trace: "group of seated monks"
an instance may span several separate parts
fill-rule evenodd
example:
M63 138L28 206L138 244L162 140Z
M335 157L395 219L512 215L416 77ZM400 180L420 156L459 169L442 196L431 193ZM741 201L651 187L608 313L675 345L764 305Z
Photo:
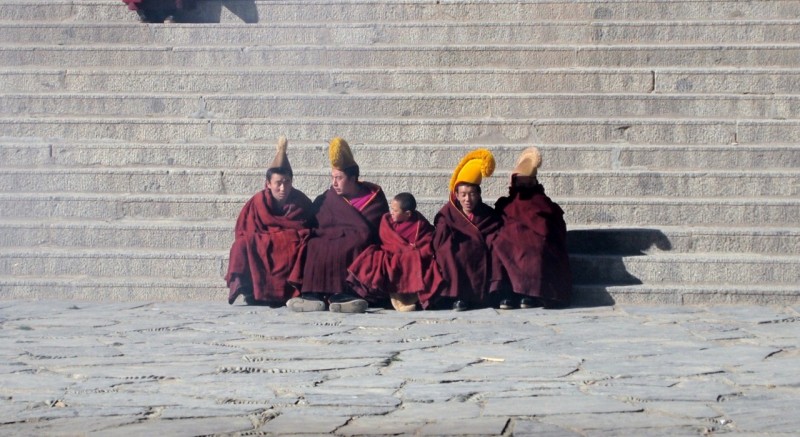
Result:
M449 184L449 200L436 215L432 224L417 210L414 195L400 192L389 203L380 185L359 180L359 167L346 140L337 137L330 141L331 187L313 201L292 186L293 173L287 155L287 139L280 137L277 153L266 174L265 189L253 196L242 209L237 221L226 280L230 290L228 301L232 305L240 294L248 305L284 306L295 312L326 311L361 314L371 307L410 311L418 309L452 309L458 311L475 308L493 307L503 309L568 306L572 283L566 244L566 228L562 209L546 195L536 176L542 160L538 149L531 147L522 152L511 175L508 195L497 200L494 209L482 201L480 182L494 172L495 162L490 150L480 149L469 152L456 167Z

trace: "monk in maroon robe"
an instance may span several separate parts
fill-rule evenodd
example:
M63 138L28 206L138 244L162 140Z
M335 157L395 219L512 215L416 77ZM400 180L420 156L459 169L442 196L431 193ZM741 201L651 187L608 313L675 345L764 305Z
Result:
M499 290L503 280L499 261L492 251L493 241L501 226L500 216L490 207L482 202L480 184L482 177L491 175L494 168L494 158L488 150L478 149L464 157L451 178L451 192L449 202L443 206L434 219L435 233L433 244L436 261L447 284L435 297L449 305L451 301L453 310L461 311L471 307L482 307L489 304L489 294Z
M332 187L313 201L316 212L312 237L301 247L302 269L294 270L291 280L302 294L286 303L291 311L324 311L327 303L329 311L354 313L367 311L368 303L353 292L346 283L347 269L355 258L367 247L378 242L378 229L381 218L388 210L387 200L381 187L372 183L358 181L359 169L346 142L340 138L335 138L330 144Z
M430 299L442 284L442 279L433 257L433 249L432 245L434 229L425 217L416 210L416 199L409 193L399 193L391 202L390 211L382 217L379 229L380 244L367 247L354 261L349 268L348 282L354 290L368 301L376 303L390 299L394 308L399 311L413 311L418 301L423 309L428 307Z
M501 308L510 309L518 306L524 308L541 306L548 307L562 307L569 304L572 285L572 280L566 241L567 233L563 210L545 194L544 188L536 179L536 172L541 163L541 156L537 148L529 148L523 153L514 170L508 196L497 199L495 210L502 215L504 224L494 243L494 248L502 263L514 295L513 300L501 303Z
M121 0L127 5L129 9L137 12L142 22L149 23L154 23L171 22L175 21L175 15L181 11L190 9L195 6L195 0Z
M278 154L267 172L265 189L253 196L242 208L235 227L235 240L231 248L226 280L230 290L228 301L231 305L241 293L247 304L266 304L278 306L283 305L294 295L294 289L286 280L297 262L300 244L310 235L309 223L313 216L313 205L306 195L292 187L292 170L285 153L286 145L285 138L281 138Z

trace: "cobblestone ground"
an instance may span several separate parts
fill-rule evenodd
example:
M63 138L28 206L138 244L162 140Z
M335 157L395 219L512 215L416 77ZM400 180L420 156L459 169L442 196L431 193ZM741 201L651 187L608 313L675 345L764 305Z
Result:
M799 404L800 396L800 316L797 308L742 306L702 307L611 307L540 310L397 313L383 310L357 315L329 313L296 313L263 307L229 306L224 303L117 303L0 301L0 435L291 435L295 434L342 435L695 435L723 433L758 435L795 434L800 430Z

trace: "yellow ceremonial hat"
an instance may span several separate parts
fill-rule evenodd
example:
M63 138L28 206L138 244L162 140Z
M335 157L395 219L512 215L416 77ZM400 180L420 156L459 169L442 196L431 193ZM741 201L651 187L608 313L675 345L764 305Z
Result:
M277 168L285 170L289 173L293 173L292 172L291 166L287 155L288 141L285 136L281 136L278 141L276 154L272 162L268 168L270 169Z
M449 186L450 191L454 193L457 184L464 182L477 185L480 185L483 177L488 177L493 174L495 167L495 161L491 152L486 149L476 149L463 157L452 175Z
M518 159L514 168L511 174L517 174L523 176L535 177L539 168L542 163L542 157L537 147L529 147L523 151Z
M337 137L331 140L329 146L329 157L332 168L342 171L347 168L352 167L357 165L350 148L347 142L343 138Z

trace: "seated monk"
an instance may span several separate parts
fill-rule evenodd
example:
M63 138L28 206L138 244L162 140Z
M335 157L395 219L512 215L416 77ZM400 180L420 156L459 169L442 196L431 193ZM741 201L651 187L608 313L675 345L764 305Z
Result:
M396 195L390 204L388 213L383 215L379 229L380 245L369 246L354 260L349 269L348 282L357 293L371 303L381 302L389 298L393 307L399 311L414 311L418 302L422 308L427 308L431 297L443 282L433 257L432 241L434 228L423 215L416 210L416 200L411 193L404 192Z
M325 310L327 304L329 311L336 312L357 313L366 311L368 303L352 291L346 283L347 269L355 258L367 247L378 242L378 230L381 218L388 210L387 200L380 186L372 183L359 181L359 168L346 141L336 137L329 144L329 156L332 168L331 174L332 186L314 200L316 223L311 237L302 247L301 254L303 261L302 268L294 271L290 280L300 289L301 295L288 301L287 308L297 312Z
M452 305L453 310L462 311L470 307L481 307L487 304L490 293L498 291L502 282L502 270L492 250L492 242L501 226L500 216L490 207L482 201L480 184L483 177L492 176L495 164L492 153L485 149L478 149L466 155L455 170L450 182L450 197L448 203L443 206L434 219L435 234L433 243L435 258L446 284L435 297L439 307Z
M292 184L293 173L286 153L287 141L285 137L280 137L278 151L266 174L265 189L253 196L242 208L235 227L235 240L230 251L230 258L226 280L230 290L228 301L232 305L240 294L248 305L263 304L282 306L293 296L294 289L287 280L297 261L300 244L309 234L309 222L313 217L313 207L309 198L299 190L293 189Z
M499 198L494 207L502 217L504 223L495 242L495 250L503 265L513 293L499 303L501 309L540 307L561 307L569 304L572 282L566 242L566 227L563 210L546 195L543 186L537 181L537 172L542 162L539 150L532 146L522 153L512 173L508 197Z

